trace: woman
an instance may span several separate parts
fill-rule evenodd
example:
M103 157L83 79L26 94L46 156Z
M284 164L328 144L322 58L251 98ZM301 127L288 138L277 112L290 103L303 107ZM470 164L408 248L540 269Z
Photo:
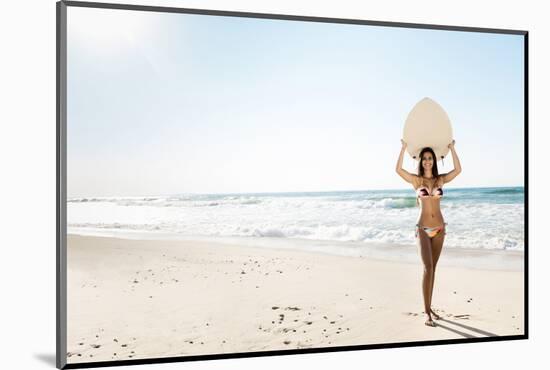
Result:
M440 318L431 308L432 296L435 277L435 270L442 248L445 236L445 223L440 208L440 199L443 195L443 184L450 182L461 172L461 166L454 147L455 141L448 145L452 154L454 169L446 174L439 175L435 155L432 149L428 147L421 150L417 176L402 169L404 153L408 145L401 139L402 147L396 168L397 173L406 181L412 184L417 194L417 200L420 207L420 212L416 226L416 237L424 267L422 286L425 312L427 316L426 326L436 326L432 319L432 315L436 320Z

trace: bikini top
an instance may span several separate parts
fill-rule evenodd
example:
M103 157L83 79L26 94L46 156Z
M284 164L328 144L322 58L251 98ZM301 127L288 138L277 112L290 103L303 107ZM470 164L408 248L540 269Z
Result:
M417 189L417 196L420 198L428 197L433 196L443 197L443 189L440 187L433 189L431 196L427 187L423 186Z
M432 196L434 197L438 197L438 198L443 196L443 190L441 186L435 187L430 194L429 189L429 188L423 185L423 178L422 180L422 185L416 190L418 198L423 198Z

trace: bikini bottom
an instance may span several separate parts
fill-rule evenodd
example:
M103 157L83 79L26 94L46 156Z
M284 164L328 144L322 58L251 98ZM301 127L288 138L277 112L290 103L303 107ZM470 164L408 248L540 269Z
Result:
M429 238L433 238L438 235L442 230L443 232L447 223L444 223L443 225L435 227L423 227L418 224L416 224L416 228L415 237L418 237L419 228L422 228L424 232L428 235Z

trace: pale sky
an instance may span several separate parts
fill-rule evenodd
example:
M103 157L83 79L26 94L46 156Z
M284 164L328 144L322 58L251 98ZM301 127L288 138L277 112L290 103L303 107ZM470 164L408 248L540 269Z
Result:
M357 190L407 188L395 171L404 122L410 110L422 97L431 97L445 109L451 120L463 171L449 186L523 186L524 169L524 83L523 36L257 19L68 7L68 196L119 196L172 194ZM440 173L453 169L450 154L446 159ZM406 156L404 167L413 173L415 162Z

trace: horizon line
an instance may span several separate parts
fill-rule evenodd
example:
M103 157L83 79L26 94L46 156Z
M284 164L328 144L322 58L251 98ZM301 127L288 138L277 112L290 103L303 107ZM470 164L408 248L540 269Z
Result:
M99 198L133 197L151 197L166 196L189 195L255 195L278 194L289 194L312 193L316 194L331 193L354 193L380 191L402 191L415 190L411 188L396 188L392 189L370 189L348 190L326 190L318 191L320 190L297 191L273 191L251 192L226 192L210 193L188 192L175 193L153 194L125 195L90 195L86 196L82 195L78 196L68 196L67 199L80 198L88 198L92 197ZM473 189L509 188L525 188L525 185L508 185L506 186L480 186L458 187L445 187L450 190Z

